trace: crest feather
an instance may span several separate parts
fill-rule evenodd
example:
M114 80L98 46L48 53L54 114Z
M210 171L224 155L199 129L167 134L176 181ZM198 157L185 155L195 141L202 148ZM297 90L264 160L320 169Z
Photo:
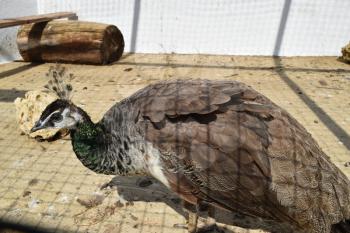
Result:
M50 91L54 93L61 99L70 100L73 88L71 84L66 84L64 81L68 79L70 81L74 78L73 74L67 74L66 70L67 69L59 64L54 65L56 66L50 66L48 73L46 73L46 75L49 79L48 83L44 87Z

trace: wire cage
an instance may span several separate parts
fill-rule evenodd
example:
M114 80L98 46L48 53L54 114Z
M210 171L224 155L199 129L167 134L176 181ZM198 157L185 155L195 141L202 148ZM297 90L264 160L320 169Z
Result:
M236 80L244 83L266 96L289 113L304 126L331 160L349 178L350 138L350 66L336 58L350 38L350 26L347 15L350 10L350 2L342 0L321 1L317 0L249 1L240 0L198 1L153 0L149 1L133 0L69 1L41 0L19 1L1 1L0 18L65 11L75 12L80 20L114 24L123 32L125 43L125 53L119 61L105 66L70 64L63 65L75 77L71 82L74 90L72 102L86 111L94 122L98 122L113 105L148 85L159 81L199 79L218 80ZM60 140L39 142L20 132L16 116L15 99L23 97L27 91L40 89L48 82L45 74L53 64L21 62L14 42L18 28L0 29L0 69L0 148L0 231L7 232L167 232L188 232L186 226L187 212L180 197L153 178L141 176L118 176L97 174L83 166L74 153L69 135ZM219 209L215 214L219 227L226 232L268 232L258 229L235 227L229 212ZM101 190L103 185L111 181L112 186Z

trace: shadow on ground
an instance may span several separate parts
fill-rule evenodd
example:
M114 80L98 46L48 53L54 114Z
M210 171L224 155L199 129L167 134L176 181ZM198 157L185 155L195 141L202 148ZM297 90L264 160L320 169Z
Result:
M22 90L18 90L15 88L11 88L13 89L0 89L0 102L12 102L18 97L24 97L24 96L27 91Z
M41 64L39 63L28 63L30 64L21 65L23 66L16 67L12 69L7 70L0 73L0 79L5 78L9 76L17 74L24 71L28 70L37 66Z
M119 195L123 197L126 201L131 202L141 201L144 202L163 202L185 218L186 220L188 217L188 213L183 207L183 203L179 197L174 193L169 190L162 184L155 179L150 177L146 177L136 176L129 177L115 176L109 183L102 186L101 188L110 187L116 187ZM240 224L236 223L234 219L239 218L239 215L223 210L224 209L215 208L215 210L210 212L215 213L216 222L224 224L237 226ZM219 230L228 233L233 233L235 232L225 227L218 227ZM244 226L247 228L250 226Z

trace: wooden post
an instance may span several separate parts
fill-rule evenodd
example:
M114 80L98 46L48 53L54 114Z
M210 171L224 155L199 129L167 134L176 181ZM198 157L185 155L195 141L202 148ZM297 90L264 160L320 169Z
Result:
M19 30L17 37L17 43L19 51L24 61L37 62L63 62L76 63L99 64L107 64L118 60L122 55L124 48L124 41L123 36L116 26L98 23L78 21L65 21L58 20L54 21L45 22L23 25Z

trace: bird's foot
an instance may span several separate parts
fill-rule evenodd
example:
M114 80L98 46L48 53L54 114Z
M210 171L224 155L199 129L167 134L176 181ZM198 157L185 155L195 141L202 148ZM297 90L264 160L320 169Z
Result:
M200 228L196 228L196 229L189 227L188 224L174 224L173 227L179 229L189 229L187 230L191 233L225 233L225 230L224 230L216 225L216 224L211 225Z
M188 224L187 223L181 224L183 223L177 223L173 225L174 228L181 229L188 229Z
M218 224L211 224L213 225L208 225L197 229L196 233L225 233L225 230L224 230L218 226L216 225Z
M203 218L199 217L196 213L190 212L189 213L189 217L187 223L187 228L189 233L225 233L225 231L217 226L215 219L211 218L212 217Z

